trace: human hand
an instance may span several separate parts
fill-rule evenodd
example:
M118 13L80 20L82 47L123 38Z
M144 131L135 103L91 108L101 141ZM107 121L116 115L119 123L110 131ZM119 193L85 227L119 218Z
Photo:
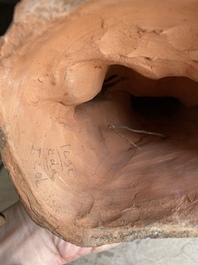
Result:
M83 248L64 241L51 233L51 232L35 224L27 214L24 209L21 203L18 202L3 212L5 216L7 221L4 226L0 228L0 264L9 265L27 265L25 264L32 265L34 264L39 265L61 265L65 263L70 262L82 256L92 253L103 251L113 247L118 244L107 245L99 247L89 247Z

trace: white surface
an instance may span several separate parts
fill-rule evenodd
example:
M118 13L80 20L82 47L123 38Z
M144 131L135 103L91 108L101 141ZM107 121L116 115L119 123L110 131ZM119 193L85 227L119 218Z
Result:
M79 259L71 263L68 263L68 265L131 265L198 265L198 239L148 239L146 240L137 240L133 242L129 243L125 243L111 250L101 253L89 255ZM18 198L18 197L5 170L3 169L0 174L0 211L14 203Z
M102 253L94 254L81 258L73 262L68 264L73 265L198 265L198 239L149 239L147 240L137 240L133 242L129 243L125 243L111 250Z

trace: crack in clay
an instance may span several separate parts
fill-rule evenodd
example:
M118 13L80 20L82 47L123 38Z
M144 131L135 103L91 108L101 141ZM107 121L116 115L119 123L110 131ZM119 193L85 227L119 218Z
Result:
M149 34L153 33L157 35L162 35L164 31L164 29L160 28L162 29L146 29L139 27L141 26L136 26L138 31L137 30L138 34L142 35L143 34Z

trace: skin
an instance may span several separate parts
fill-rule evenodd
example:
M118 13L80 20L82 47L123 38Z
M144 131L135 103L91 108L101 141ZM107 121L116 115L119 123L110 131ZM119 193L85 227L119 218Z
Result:
M70 243L66 242L54 235L46 229L42 228L34 223L27 214L19 201L15 204L3 212L6 218L6 224L0 228L0 258L1 264L8 265L23 265L27 264L31 265L36 264L61 265L72 261L82 256L93 253L104 251L116 245L107 245L99 247L90 247L84 248L76 246Z

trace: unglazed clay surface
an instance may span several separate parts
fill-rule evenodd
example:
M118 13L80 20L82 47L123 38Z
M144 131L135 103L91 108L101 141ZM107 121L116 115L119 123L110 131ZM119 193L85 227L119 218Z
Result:
M136 238L155 237L175 237L198 236L197 224L198 220L198 183L197 179L198 125L198 0L148 0L93 0L91 1L76 1L77 7L70 11L72 1L57 1L57 8L49 1L41 1L42 5L38 7L35 3L28 9L31 1L22 1L18 6L13 24L5 36L1 38L0 79L0 117L1 153L22 201L33 220L70 242L83 246L95 246L108 243L132 240ZM167 97L167 104L145 103L141 106L137 101L143 97ZM163 138L156 135L131 132L128 128L164 134ZM52 4L51 12L47 12L49 8L48 2ZM31 10L28 18L27 10Z

